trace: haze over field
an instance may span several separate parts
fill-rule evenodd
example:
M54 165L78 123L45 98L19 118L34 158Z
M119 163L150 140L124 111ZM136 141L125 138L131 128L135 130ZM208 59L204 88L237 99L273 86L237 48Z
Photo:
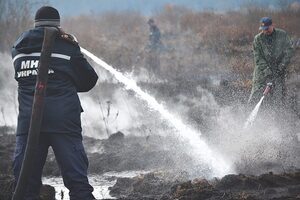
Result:
M90 0L86 1L82 0L72 0L72 4L67 0L48 0L49 4L54 5L61 11L63 11L62 15L68 15L75 16L81 14L97 13L102 13L108 11L137 11L142 13L146 15L151 15L161 10L165 5L169 5L184 6L191 9L200 11L206 10L223 11L234 10L238 10L243 7L247 5L256 5L261 7L268 8L277 9L284 4L292 3L292 0L213 0L215 1L207 0Z
M25 30L32 28L34 14L37 7L45 4L54 6L60 11L62 28L68 33L74 34L79 41L79 45L97 57L85 55L99 76L98 84L89 92L79 94L83 109L82 118L83 133L89 155L92 159L91 168L94 173L102 173L111 170L173 170L180 175L183 171L188 178L204 177L209 179L231 173L241 173L257 175L271 171L283 172L300 167L299 141L300 137L300 56L299 52L300 48L300 0L147 0L28 0L24 1L12 0L1 0L0 5L0 95L0 125L13 134L17 123L18 110L17 99L17 83L14 79L14 69L9 50L16 38ZM295 54L288 69L287 84L287 98L292 112L283 120L279 122L273 117L279 114L259 113L249 127L243 129L245 123L254 106L247 103L251 88L254 65L252 47L253 39L258 32L259 20L262 16L272 16L275 25L287 31L292 39L295 49ZM161 50L156 58L160 61L153 64L154 57L149 53L149 28L147 22L151 16L161 31ZM105 61L113 70L107 70L99 60ZM117 132L117 142L110 138ZM53 165L49 166L47 173L51 174ZM130 90L130 85L139 86L134 90Z

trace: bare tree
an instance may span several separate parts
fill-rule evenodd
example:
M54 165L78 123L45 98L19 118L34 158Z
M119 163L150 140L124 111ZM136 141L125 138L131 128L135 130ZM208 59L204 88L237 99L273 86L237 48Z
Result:
M33 9L38 5L48 2L44 0L37 1L23 0L0 0L0 24L1 28L0 33L0 47L1 51L9 51L11 46L13 42L18 36L22 32L30 27L33 23L32 16L34 12Z
M282 10L286 10L290 7L289 6L292 2L292 0L277 0L277 4L280 9Z

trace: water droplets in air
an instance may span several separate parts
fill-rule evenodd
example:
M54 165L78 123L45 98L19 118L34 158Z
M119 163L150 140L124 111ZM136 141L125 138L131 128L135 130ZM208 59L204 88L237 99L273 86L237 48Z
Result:
M127 90L132 90L136 93L137 97L147 102L149 107L154 110L159 112L162 118L165 120L177 130L174 134L183 141L189 143L190 147L190 154L195 161L200 163L198 164L204 163L209 166L213 176L220 177L233 172L230 165L219 155L215 152L211 150L205 142L199 137L200 133L187 126L177 117L173 115L167 110L165 109L163 105L157 102L157 100L144 91L137 85L135 81L126 77L120 72L115 69L85 49L81 47L81 51L95 62L105 69L109 71L118 81L124 84Z

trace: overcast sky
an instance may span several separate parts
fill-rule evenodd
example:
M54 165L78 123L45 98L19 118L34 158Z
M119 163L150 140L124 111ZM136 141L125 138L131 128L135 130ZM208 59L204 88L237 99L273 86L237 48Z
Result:
M198 10L203 10L207 9L220 11L227 10L234 10L238 9L242 6L250 2L258 4L259 6L272 7L277 7L279 0L48 0L49 3L60 11L62 15L73 15L93 13L99 13L107 11L120 11L133 10L138 11L146 15L150 15L157 11L161 9L163 5L170 4L177 5L181 5ZM292 0L285 0L288 1L294 1Z

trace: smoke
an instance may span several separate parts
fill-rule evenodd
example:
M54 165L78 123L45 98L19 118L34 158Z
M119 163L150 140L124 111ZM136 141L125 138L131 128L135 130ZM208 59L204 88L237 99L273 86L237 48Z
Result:
M118 131L120 131L126 134L135 134L140 135L140 131L144 132L153 129L158 129L159 120L155 120L158 118L158 115L149 111L145 103L137 99L134 94L123 90L119 84L118 87L113 84L106 84L102 83L102 88L100 85L100 92L98 87L97 90L97 97L93 98L90 96L94 96L95 91L92 91L93 95L87 94L81 94L80 97L82 105L84 111L82 115L83 129L86 135L100 139L101 138L106 138L110 135Z
M16 127L17 115L17 83L14 78L14 70L11 56L6 53L0 53L0 90L1 95L0 102L0 107L1 111L0 116L0 126L9 126Z

